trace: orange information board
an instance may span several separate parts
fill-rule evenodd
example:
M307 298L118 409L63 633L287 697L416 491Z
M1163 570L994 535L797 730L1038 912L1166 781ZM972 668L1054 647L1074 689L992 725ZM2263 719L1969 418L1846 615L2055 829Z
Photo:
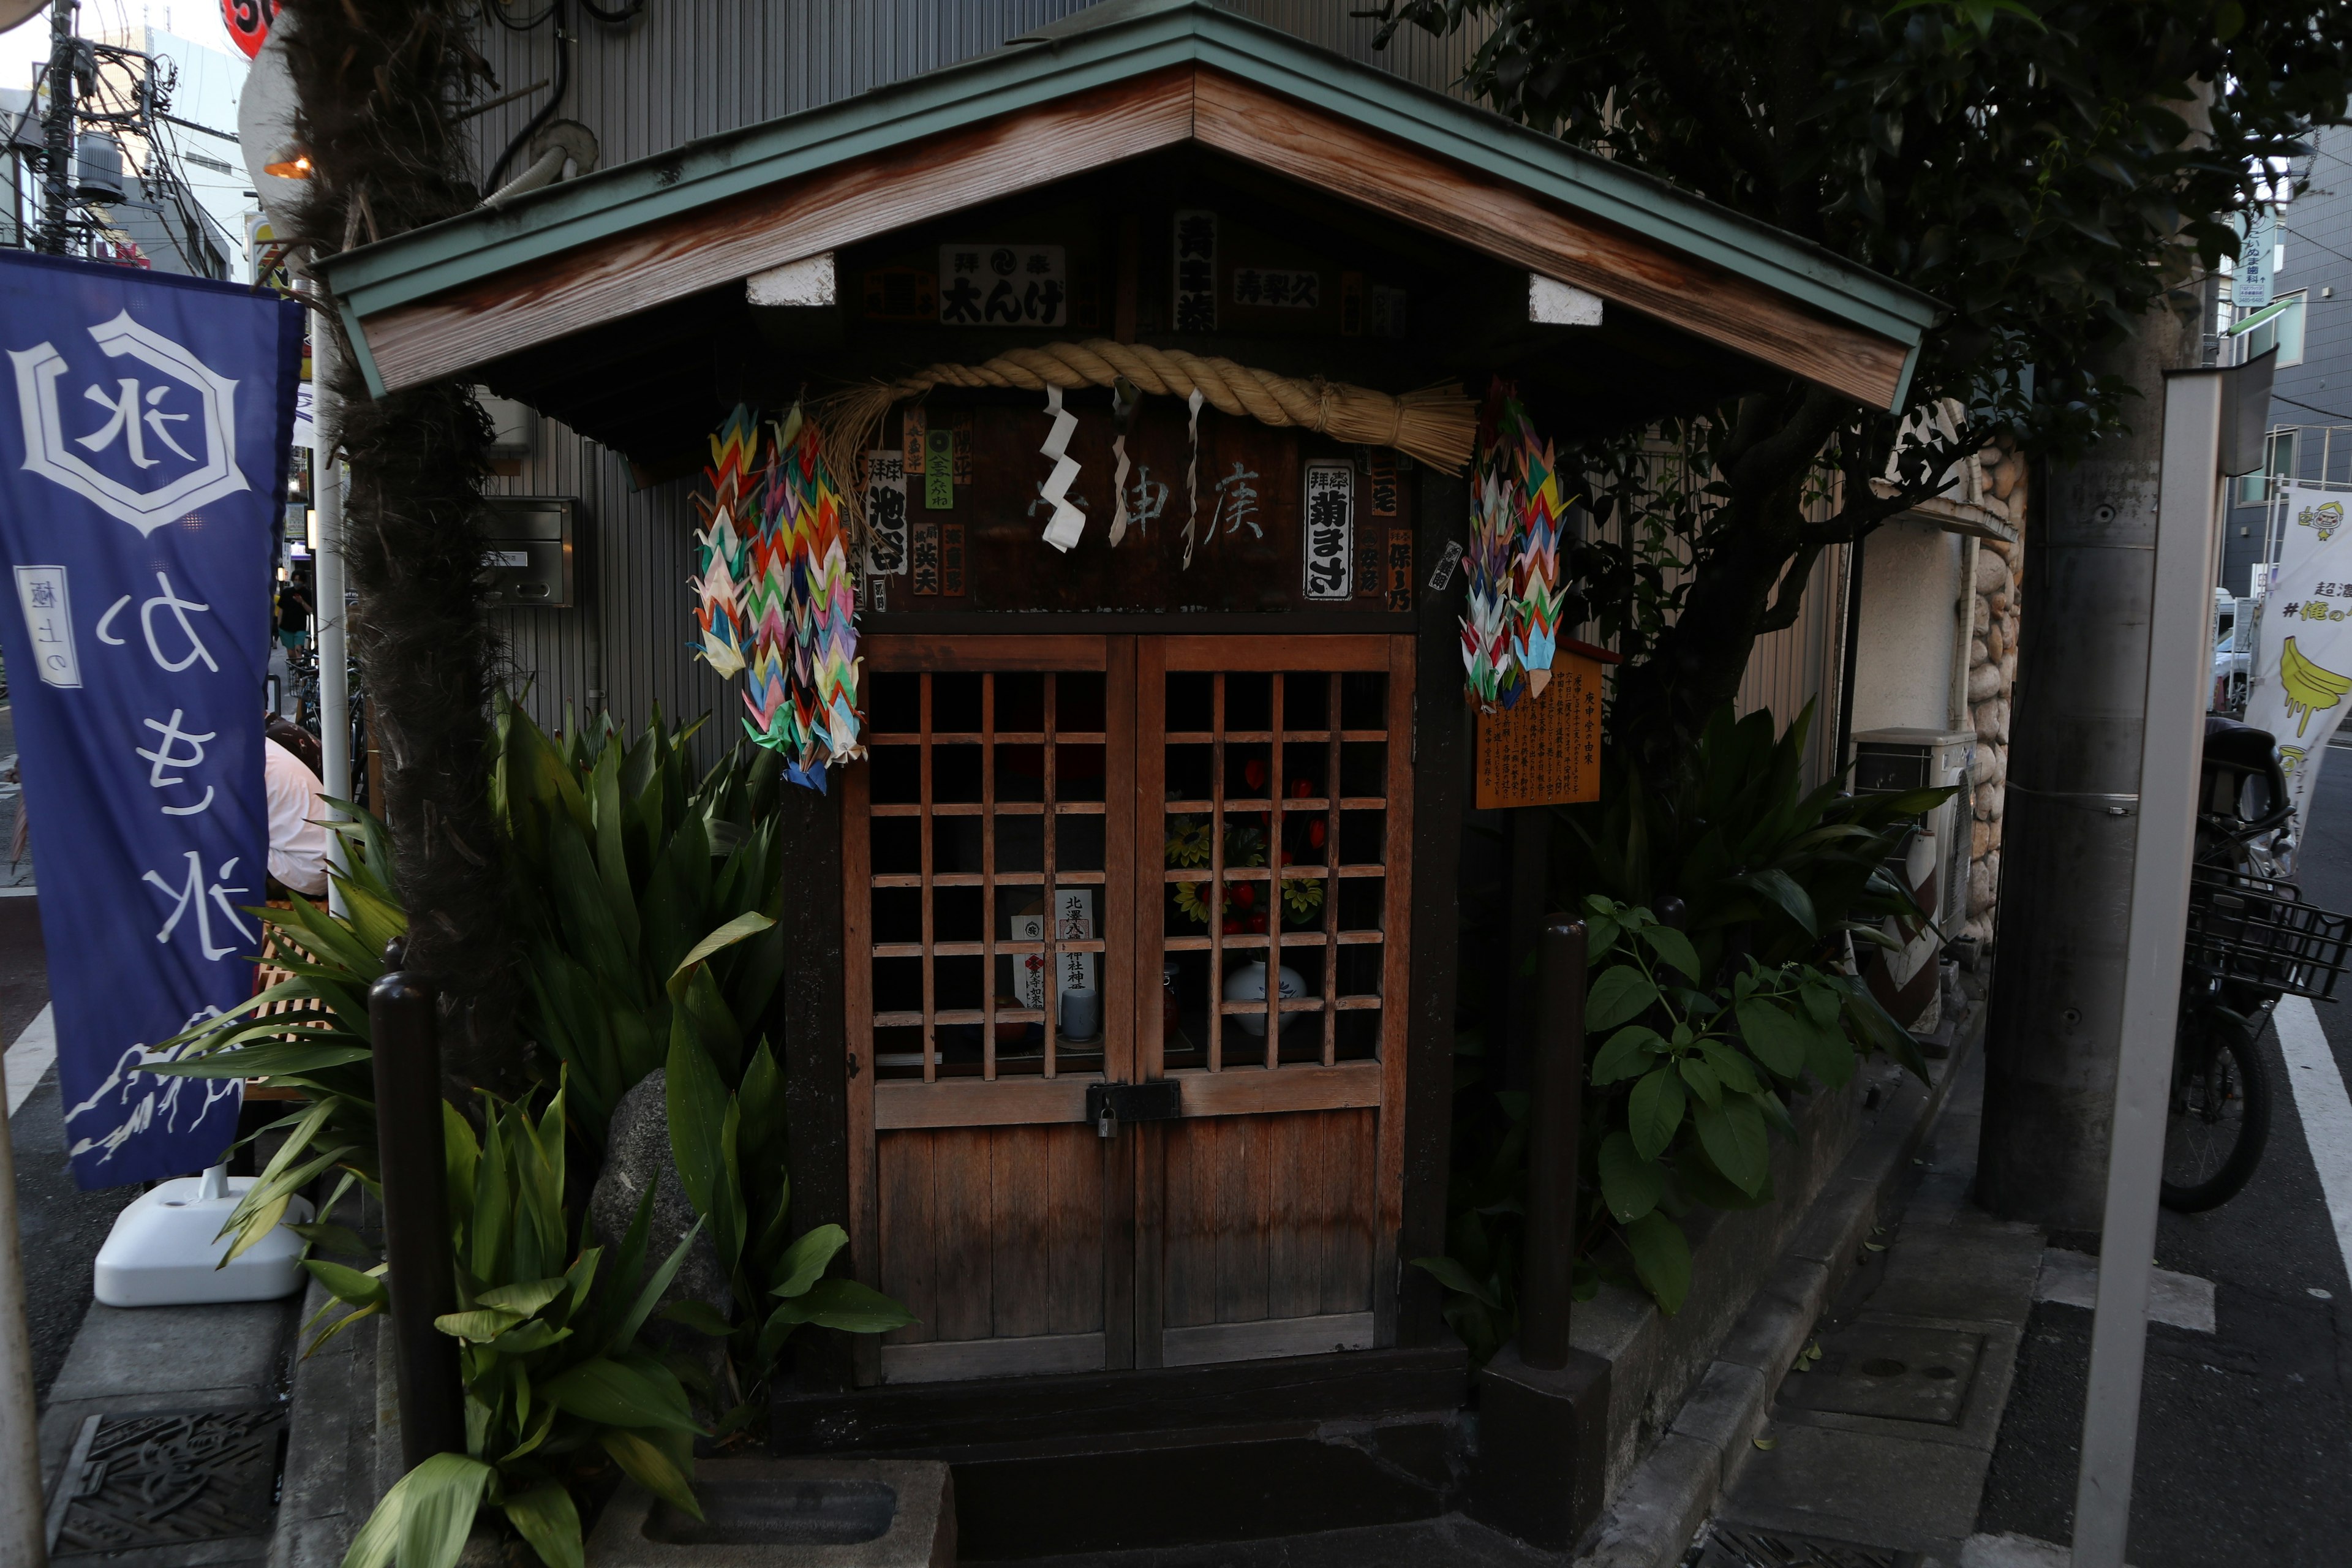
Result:
M1525 698L1507 711L1480 713L1475 721L1475 806L1482 810L1595 801L1599 796L1603 665L1598 660L1573 654L1564 647L1556 653L1549 680L1539 697Z

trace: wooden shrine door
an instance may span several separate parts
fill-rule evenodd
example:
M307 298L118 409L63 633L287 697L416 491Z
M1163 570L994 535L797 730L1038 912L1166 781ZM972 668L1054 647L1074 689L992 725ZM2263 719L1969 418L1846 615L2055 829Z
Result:
M866 638L869 763L843 772L853 1254L858 1277L903 1300L922 1321L861 1349L860 1381L896 1383L1213 1362L1363 1348L1393 1337L1408 887L1412 639L1379 637L875 637Z

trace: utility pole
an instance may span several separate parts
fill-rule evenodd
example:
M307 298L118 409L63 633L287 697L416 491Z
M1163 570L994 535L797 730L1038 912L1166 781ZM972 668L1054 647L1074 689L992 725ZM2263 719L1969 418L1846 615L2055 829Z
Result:
M52 0L52 46L47 74L48 99L44 124L46 154L40 249L49 254L63 256L67 250L67 226L75 143L75 94L74 69L77 43L73 20L77 0Z

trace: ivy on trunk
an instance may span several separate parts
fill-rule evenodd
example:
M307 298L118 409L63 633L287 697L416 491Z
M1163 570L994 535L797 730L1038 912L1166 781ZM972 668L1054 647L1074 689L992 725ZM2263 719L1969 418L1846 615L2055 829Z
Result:
M394 837L399 900L410 913L406 966L442 994L444 1063L452 1078L513 1094L522 1084L521 1062L512 1026L514 940L504 862L489 801L490 704L502 650L487 615L483 493L490 430L467 385L443 382L371 399L345 342L335 355L336 433L352 478L343 513L347 567L358 598L350 630L372 702L371 732L382 755L383 810ZM312 163L309 195L295 216L293 265L307 271L317 258L461 213L478 203L466 140L448 116L488 74L467 39L478 8L468 0L287 0L288 52L300 98L298 129Z

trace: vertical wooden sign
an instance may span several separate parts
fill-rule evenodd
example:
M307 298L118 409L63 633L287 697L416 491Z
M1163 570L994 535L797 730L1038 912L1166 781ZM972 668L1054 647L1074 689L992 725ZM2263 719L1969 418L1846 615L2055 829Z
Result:
M1386 609L1396 612L1410 612L1413 604L1412 563L1412 535L1409 528L1390 527L1386 531Z
M938 595L940 591L941 523L927 510L914 515L910 524L910 593L918 596Z
M1481 810L1589 802L1599 799L1602 667L1600 661L1561 649L1556 653L1550 680L1541 698L1524 698L1507 711L1480 713L1475 721L1475 807Z
M956 436L952 429L931 428L926 435L926 462L923 470L926 510L941 510L952 509L954 502Z
M1306 464L1303 521L1303 592L1308 601L1346 600L1353 589L1350 552L1352 548L1354 468L1350 461L1325 460Z
M905 464L905 473L909 476L922 475L925 471L928 417L925 408L920 404L911 404L905 408L902 415L902 447Z
M963 522L950 521L940 523L940 591L942 596L963 596L966 592L966 531Z
M907 479L903 451L878 449L866 453L865 476L866 556L866 570L869 575L887 576L908 571Z

